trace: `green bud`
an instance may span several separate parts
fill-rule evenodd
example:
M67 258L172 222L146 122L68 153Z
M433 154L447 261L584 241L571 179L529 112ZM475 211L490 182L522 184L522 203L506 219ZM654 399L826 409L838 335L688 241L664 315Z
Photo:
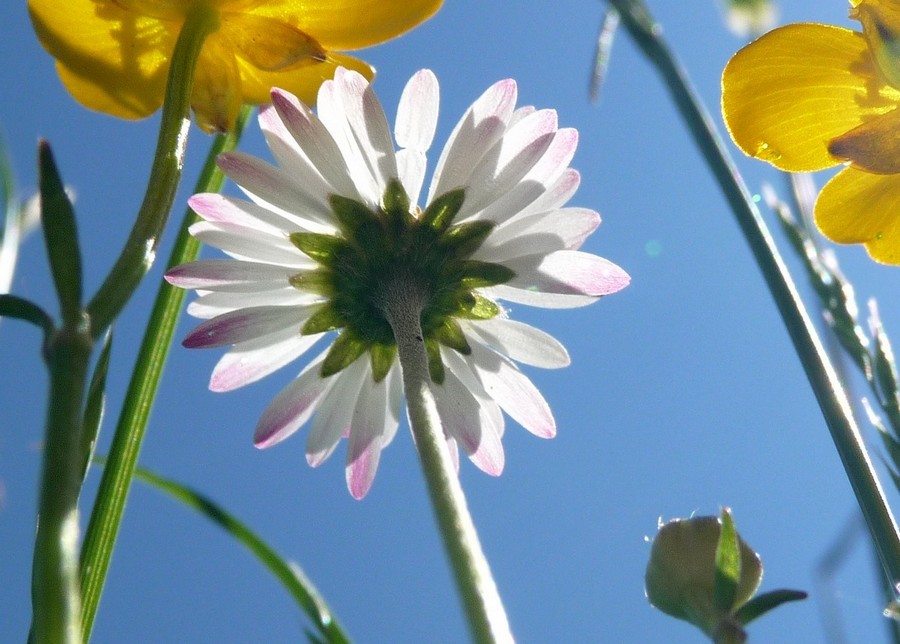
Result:
M722 547L733 551L724 554L720 548L720 536L723 532L721 519L711 516L673 520L661 526L653 542L650 558L645 575L645 589L650 603L663 612L696 625L710 637L719 630L734 622L733 614L754 595L762 578L762 565L759 556L735 533L730 545L723 540ZM731 582L728 595L732 598L730 606L722 606L722 585ZM729 562L730 571L722 571L722 561Z

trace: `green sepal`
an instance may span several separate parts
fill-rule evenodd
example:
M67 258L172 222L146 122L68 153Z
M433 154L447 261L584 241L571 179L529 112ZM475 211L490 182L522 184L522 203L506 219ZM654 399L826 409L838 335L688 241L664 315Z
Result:
M411 217L409 213L410 207L410 200L401 182L397 178L393 178L388 181L382 200L381 205L382 209L391 219L408 222Z
M322 364L320 373L322 377L328 377L339 372L351 364L365 352L369 346L349 330L344 330L336 339L329 350Z
M737 533L731 515L727 510L723 510L720 517L721 525L719 536L715 552L715 579L713 593L713 599L716 607L729 613L734 605L738 586L741 576L741 556Z
M364 204L356 200L335 194L329 195L329 203L340 225L342 230L352 230L361 224L372 222L377 222L377 216Z
M338 329L346 326L346 320L334 306L333 302L329 301L322 305L303 325L300 332L303 335L310 335Z
M447 192L438 197L427 207L422 216L422 223L440 232L444 230L450 226L461 208L465 197L465 190L461 188Z
M428 362L428 366L430 378L434 383L439 385L444 383L445 377L445 370L440 353L440 344L434 339L429 338L425 340L425 345Z
M456 316L464 319L483 320L491 319L499 315L502 311L501 307L489 299L476 293L465 292L463 297L459 303L459 307L455 314Z
M735 619L742 625L746 625L757 618L771 610L787 602L803 600L808 596L806 592L786 589L780 589L760 594L743 605L734 614Z
M380 382L385 378L394 362L398 352L396 344L389 344L375 343L370 348L371 365L373 372L373 376L375 383Z
M441 240L442 244L456 257L468 257L477 250L495 227L495 223L488 221L473 221L451 227L444 235Z
M432 336L442 344L455 350L464 355L470 355L472 350L466 339L462 329L458 322L451 317L445 317L442 323Z
M334 278L333 273L328 269L319 269L317 270L299 273L290 277L288 281L295 288L299 290L310 292L327 297L331 297L335 294Z
M462 263L460 285L466 289L487 287L505 283L514 278L516 274L513 270L503 265L494 263L472 260L467 260Z
M336 255L348 249L347 241L333 235L307 232L297 232L289 234L289 239L293 245L309 257L318 263L328 265L333 262Z
M81 319L82 279L81 257L77 236L74 210L65 190L48 143L43 140L39 146L39 164L42 226L53 278L59 298L62 318L68 323L78 325Z

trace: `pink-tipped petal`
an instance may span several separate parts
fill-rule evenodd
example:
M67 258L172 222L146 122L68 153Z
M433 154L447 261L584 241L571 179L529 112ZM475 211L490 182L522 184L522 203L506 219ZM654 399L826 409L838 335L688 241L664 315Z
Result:
M521 257L503 263L514 271L517 275L505 285L532 291L570 295L583 295L597 297L614 293L626 287L631 279L625 271L605 258L579 251L560 250L546 255L539 254Z
M318 360L308 366L305 370L276 396L266 409L257 424L254 435L254 443L257 448L269 447L287 438L304 425L315 411L323 396L327 392L330 382L322 379L318 373Z
M339 147L328 130L311 109L293 95L280 89L273 89L271 95L274 109L279 113L285 127L312 163L337 193L352 198L358 198L359 196Z
M284 233L273 233L236 224L204 221L200 221L192 225L189 230L191 235L205 244L219 249L235 258L254 262L267 263L288 267L298 270L315 268L316 264L292 244Z
M451 134L437 163L428 196L428 202L450 190L466 185L474 166L505 132L513 112L517 96L517 88L514 80L508 79L494 84L477 99L458 122Z
M362 499L370 489L376 473L383 445L383 439L388 415L387 384L383 379L379 384L373 381L370 374L366 375L355 408L351 424L351 431L348 443L346 475L349 492L356 499Z
M301 326L317 307L317 305L302 307L263 306L241 309L218 316L201 324L188 334L182 344L187 348L205 348L228 345L255 339L288 328L295 328L299 336Z
M552 438L556 433L556 425L549 406L534 384L507 359L475 342L472 346L472 356L476 371L486 391L508 415L530 432L541 438Z
M524 217L534 214L559 209L567 203L575 193L580 185L580 173L572 168L566 168L559 177L550 184L542 194L519 213L517 217Z
M370 373L368 366L368 358L364 356L331 378L334 384L320 406L319 412L314 419L307 438L306 455L308 464L313 467L319 466L331 455L350 424L358 397L365 377Z
M432 142L437 123L439 104L439 85L436 77L431 70L423 69L415 73L405 86L398 106L395 127L395 138L399 148L408 148L423 153L428 150Z
M295 272L288 268L267 264L248 262L238 262L228 259L211 259L209 260L200 260L169 269L164 276L167 281L175 286L186 289L217 290L237 292L263 290L288 285L288 280Z
M308 351L324 334L304 336L299 334L296 329L288 328L264 337L237 344L219 360L212 373L209 385L211 391L224 392L233 390L259 380L293 361Z
M580 247L586 238L596 230L600 223L600 217L595 211L582 208L565 208L518 218L496 228L472 258L500 263L521 256L542 252L548 253L557 250L574 250Z
M221 314L244 308L268 305L279 306L301 306L314 304L323 302L321 296L301 291L289 286L287 287L279 286L278 288L241 292L216 291L210 292L204 292L195 300L189 304L186 310L189 315L204 319L209 319Z

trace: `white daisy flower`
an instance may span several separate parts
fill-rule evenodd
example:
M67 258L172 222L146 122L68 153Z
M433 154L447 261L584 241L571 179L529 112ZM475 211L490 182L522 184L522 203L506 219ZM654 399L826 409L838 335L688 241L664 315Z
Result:
M189 203L203 220L190 229L195 237L232 258L201 260L169 270L165 278L176 286L196 290L199 295L187 312L205 320L183 342L189 348L232 346L214 369L209 388L222 392L249 384L306 354L323 336L334 338L268 406L255 429L255 445L266 448L285 439L309 421L307 460L314 467L326 460L345 436L348 440L346 475L351 495L362 499L372 484L381 452L396 434L403 404L402 382L393 332L384 311L396 297L413 297L422 302L421 324L433 393L451 455L458 466L457 446L483 471L498 476L503 468L504 412L538 437L552 438L557 430L548 404L514 362L554 369L570 364L566 349L547 333L508 318L499 300L549 308L581 307L628 285L629 276L608 260L576 250L601 221L594 210L564 207L579 185L579 174L568 166L577 146L577 131L558 127L555 111L516 106L516 83L508 79L491 86L462 116L438 160L423 209L417 206L425 178L426 158L436 127L439 97L437 78L425 69L410 79L399 102L393 138L381 105L366 80L355 72L338 68L334 80L323 83L318 95L318 115L286 91L272 90L272 105L261 110L259 121L277 166L237 151L220 156L218 165L246 194L248 201L215 194L196 194Z

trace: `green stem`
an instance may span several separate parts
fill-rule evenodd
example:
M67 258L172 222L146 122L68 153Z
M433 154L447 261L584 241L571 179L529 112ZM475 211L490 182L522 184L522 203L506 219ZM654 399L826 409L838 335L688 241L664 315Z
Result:
M98 339L117 317L154 261L159 240L168 218L182 171L183 160L190 123L189 113L195 67L205 39L218 25L218 11L202 2L196 3L188 12L172 55L162 111L159 136L145 195L130 235L116 263L87 307L93 339Z
M163 281L158 290L149 322L142 341L102 477L82 548L82 574L81 585L83 596L82 625L85 642L89 639L99 603L149 418L172 342L186 292ZM225 177L216 166L215 159L222 152L234 148L253 109L246 105L240 113L234 130L228 134L217 136L211 147L194 192L218 192L222 186ZM185 213L175 244L167 264L167 269L191 261L199 255L200 243L188 233L188 228L198 219L189 208Z
M64 327L48 342L47 355L51 378L47 419L47 432L44 450L32 584L33 618L32 640L38 644L60 644L80 642L80 595L78 589L78 538L79 526L77 502L81 484L81 409L86 383L92 343L83 325L79 328Z
M408 290L398 289L385 311L397 342L410 423L438 524L475 641L484 643L513 641L505 611L480 543L444 437L434 398L428 384L430 378L420 322L421 305L408 296Z
M640 0L608 0L620 13L623 23L640 48L661 74L676 104L727 199L770 290L815 394L848 477L875 543L883 569L892 587L900 580L900 535L852 414L852 409L843 388L761 215L742 181L711 120L693 90L688 79L661 37L661 31Z

